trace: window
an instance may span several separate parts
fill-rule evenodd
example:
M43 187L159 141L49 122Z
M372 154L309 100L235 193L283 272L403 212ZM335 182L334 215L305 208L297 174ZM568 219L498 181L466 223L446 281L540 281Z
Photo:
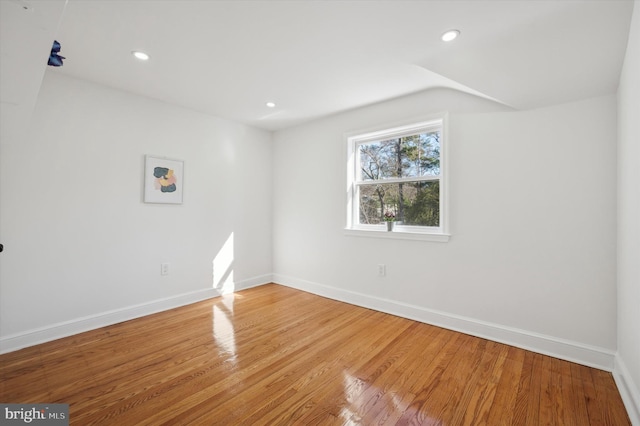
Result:
M347 230L368 236L386 236L396 238L415 238L448 241L446 212L445 147L444 116L437 119L352 136L348 137L349 152L348 173L349 186ZM395 216L394 233L386 233L385 214Z

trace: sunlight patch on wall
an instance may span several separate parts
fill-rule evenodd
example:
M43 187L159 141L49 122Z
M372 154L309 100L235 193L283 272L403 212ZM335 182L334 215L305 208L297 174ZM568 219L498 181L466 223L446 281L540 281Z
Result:
M223 294L234 293L235 287L233 274L234 254L234 233L232 232L216 256L213 261L213 287Z

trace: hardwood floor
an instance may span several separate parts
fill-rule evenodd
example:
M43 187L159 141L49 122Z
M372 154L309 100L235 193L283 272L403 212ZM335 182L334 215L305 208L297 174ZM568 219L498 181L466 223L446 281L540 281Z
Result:
M281 286L270 284L6 354L0 356L0 401L16 403L69 403L71 425L111 424L116 425L290 425L419 425L630 425L612 374L509 346L331 300Z

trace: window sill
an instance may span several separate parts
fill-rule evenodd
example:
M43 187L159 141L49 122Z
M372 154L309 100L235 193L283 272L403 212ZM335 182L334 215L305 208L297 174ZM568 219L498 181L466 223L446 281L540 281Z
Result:
M442 234L424 233L410 232L399 230L389 231L379 230L344 229L344 233L346 236L365 237L373 238L394 239L415 240L437 242L448 242L450 238L450 234Z

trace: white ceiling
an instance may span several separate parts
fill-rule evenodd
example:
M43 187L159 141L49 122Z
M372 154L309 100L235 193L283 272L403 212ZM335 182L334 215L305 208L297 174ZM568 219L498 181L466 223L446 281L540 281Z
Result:
M129 1L68 0L56 37L62 43L62 55L67 58L62 68L50 70L266 129L275 130L345 110L436 87L449 87L494 99L517 109L532 108L616 92L625 49L634 1L603 0L341 1L223 1L151 0ZM440 34L453 27L461 31L460 37L452 43L440 42ZM143 63L131 57L131 50L142 50L151 55L151 60ZM264 105L268 100L278 104L273 110Z

